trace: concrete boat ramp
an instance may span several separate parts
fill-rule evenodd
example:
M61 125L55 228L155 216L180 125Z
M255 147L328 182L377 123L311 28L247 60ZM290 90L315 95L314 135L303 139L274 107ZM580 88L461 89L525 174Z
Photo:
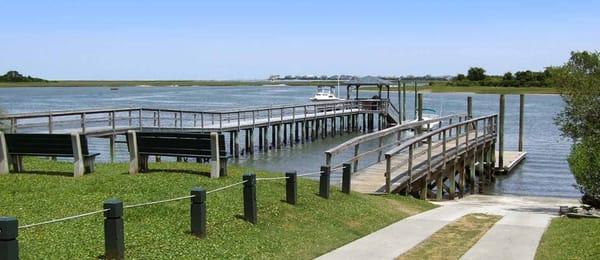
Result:
M537 197L496 196L483 195L470 195L460 200L437 202L440 207L402 220L392 224L382 229L343 246L317 258L323 260L344 259L394 259L417 245L448 224L469 213L480 213L504 216L473 246L460 259L534 259L536 251L542 236L552 218L558 216L558 209L560 205L578 205L578 201L573 199Z

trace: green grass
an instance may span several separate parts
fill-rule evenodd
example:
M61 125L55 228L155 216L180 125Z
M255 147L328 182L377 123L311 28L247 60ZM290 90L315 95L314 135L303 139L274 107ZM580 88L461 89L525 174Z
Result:
M189 200L129 209L125 209L126 254L128 258L188 258L249 258L308 259L322 254L403 218L434 207L430 203L400 196L372 196L354 193L346 195L333 188L330 200L317 197L318 182L302 179L298 185L299 202L294 206L283 202L285 191L284 180L270 181L259 181L257 185L258 209L258 225L252 225L239 218L243 211L241 186L207 195L207 239L199 239L189 234ZM230 166L228 178L210 179L200 173L208 170L208 166L194 163L164 163L151 165L152 172L134 176L127 174L127 164L98 164L96 172L76 179L69 176L72 169L72 163L32 159L25 162L25 168L31 172L0 176L0 215L17 216L21 225L58 218L101 209L103 200L114 197L122 199L126 205L188 195L191 187L200 186L210 190L240 181L242 173L250 170ZM20 230L19 239L22 259L58 258L79 259L100 257L103 253L103 223L101 214L80 219ZM256 171L258 176L274 176L270 173Z
M398 260L411 259L458 259L472 247L501 217L496 215L474 214L468 214L446 226L421 243L397 258Z
M557 218L553 220L543 236L535 257L537 259L600 259L600 219L579 219Z

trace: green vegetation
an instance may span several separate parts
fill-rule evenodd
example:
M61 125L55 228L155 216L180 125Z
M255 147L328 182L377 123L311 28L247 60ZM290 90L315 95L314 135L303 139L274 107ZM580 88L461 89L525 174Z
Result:
M535 258L540 260L547 259L598 259L600 252L600 221L599 219L579 219L557 218L553 220L543 236L537 251Z
M506 72L503 76L495 75L485 75L485 69L478 67L473 67L468 70L467 77L463 74L459 74L450 81L444 83L444 85L461 87L480 86L507 87L534 87L538 88L543 87L552 87L553 85L550 79L550 68L545 69L543 72L536 72L528 70L526 71L517 71L516 73Z
M418 91L422 92L443 93L450 93L461 92L483 94L557 94L559 93L558 89L554 88L538 87L501 87L479 86L451 86L438 84L434 84L429 86L418 87ZM366 90L371 91L375 91L379 90L375 87L361 87L360 91ZM391 87L390 92L396 93L397 89L396 87ZM412 92L414 89L414 87L407 87L407 92Z
M16 71L8 71L5 75L1 76L0 77L0 82L47 82L46 80L29 76L25 76Z
M421 90L437 93L458 92L468 92L480 94L557 94L559 93L558 89L550 87L505 87L483 86L454 86L435 85L431 86L425 87Z
M427 239L404 254L398 257L399 260L410 259L459 259L465 253L501 218L500 216L480 214L469 214L450 224L435 233Z
M354 193L346 195L335 189L328 200L317 197L318 183L310 180L300 179L298 189L298 205L293 206L281 201L285 196L285 180L257 181L258 210L258 225L252 225L239 218L243 211L241 186L207 195L207 239L199 239L189 234L189 200L160 204L124 210L126 253L128 258L149 259L163 258L206 259L255 258L306 259L317 256L408 216L435 207L430 203L401 196L372 196ZM69 162L57 162L38 159L25 160L25 168L32 172L0 176L0 188L3 194L0 198L0 215L17 216L21 225L88 212L100 209L104 200L113 197L120 198L127 205L188 195L191 187L200 186L210 190L241 181L241 174L249 169L230 167L228 177L210 180L201 173L209 170L208 165L192 163L163 163L150 165L153 172L134 176L127 174L128 164L98 164L95 173L78 178L70 177L73 165ZM103 254L103 219L100 214L75 220L20 230L19 237L22 259L59 258L71 259L96 258ZM257 171L258 176L273 176L272 173Z
M563 99L566 104L564 109L555 119L564 136L576 140L568 160L571 170L575 177L579 188L584 195L583 202L600 208L600 159L598 155L600 151L600 52L583 52L573 52L569 61L562 66L551 69L552 73L552 79L561 91Z

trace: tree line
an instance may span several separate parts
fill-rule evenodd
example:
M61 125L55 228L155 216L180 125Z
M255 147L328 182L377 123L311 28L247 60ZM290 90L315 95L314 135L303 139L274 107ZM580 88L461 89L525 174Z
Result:
M25 76L21 74L17 71L8 71L7 73L1 76L0 77L0 82L47 82L47 80L42 79L29 76Z
M508 72L501 76L499 75L487 75L486 70L480 67L472 67L468 70L467 75L463 74L459 74L449 81L446 85L453 86L488 86L511 87L549 87L553 86L551 80L550 68L546 68L545 70L540 72L527 70L526 71Z

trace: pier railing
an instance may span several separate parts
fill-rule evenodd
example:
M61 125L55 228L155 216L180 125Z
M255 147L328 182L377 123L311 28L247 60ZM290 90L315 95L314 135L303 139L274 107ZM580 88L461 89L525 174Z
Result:
M388 109L388 100L371 99L367 100L351 100L343 101L262 107L234 110L206 111L146 108L97 109L25 113L0 116L0 121L7 127L6 132L43 132L48 133L77 131L82 133L97 134L108 134L123 133L129 130L146 128L172 130L203 131L229 131L247 127L268 126L275 123L293 123L297 120L312 119L357 113L381 113Z
M451 125L455 122L460 122L467 119L467 114L457 114L426 120L409 122L353 138L326 151L325 152L325 165L337 167L345 163L353 163L353 171L357 172L359 160L378 152L377 162L381 161L382 154L386 151L395 147L401 144L409 131L411 131L416 134L423 129L427 129L432 130L447 125ZM335 156L348 153L353 151L353 155L349 158L345 158L333 165ZM377 141L375 148L371 146L369 151L360 152L360 148L373 141Z
M498 121L497 114L484 116L448 125L405 140L400 144L385 152L386 168L385 172L386 182L386 192L390 193L392 184L391 173L403 166L407 166L408 184L412 183L415 178L413 175L414 169L426 166L426 174L431 174L435 156L442 164L443 169L448 161L458 155L462 151L466 151L480 144L480 142L496 138ZM408 152L408 158L395 164L392 163L392 157L402 152ZM427 158L419 163L415 163L415 158L423 155L426 154ZM426 149L422 149L418 152L418 147L422 146L426 143ZM431 152L438 148L442 147L440 151L435 154ZM452 149L446 146L454 141Z

